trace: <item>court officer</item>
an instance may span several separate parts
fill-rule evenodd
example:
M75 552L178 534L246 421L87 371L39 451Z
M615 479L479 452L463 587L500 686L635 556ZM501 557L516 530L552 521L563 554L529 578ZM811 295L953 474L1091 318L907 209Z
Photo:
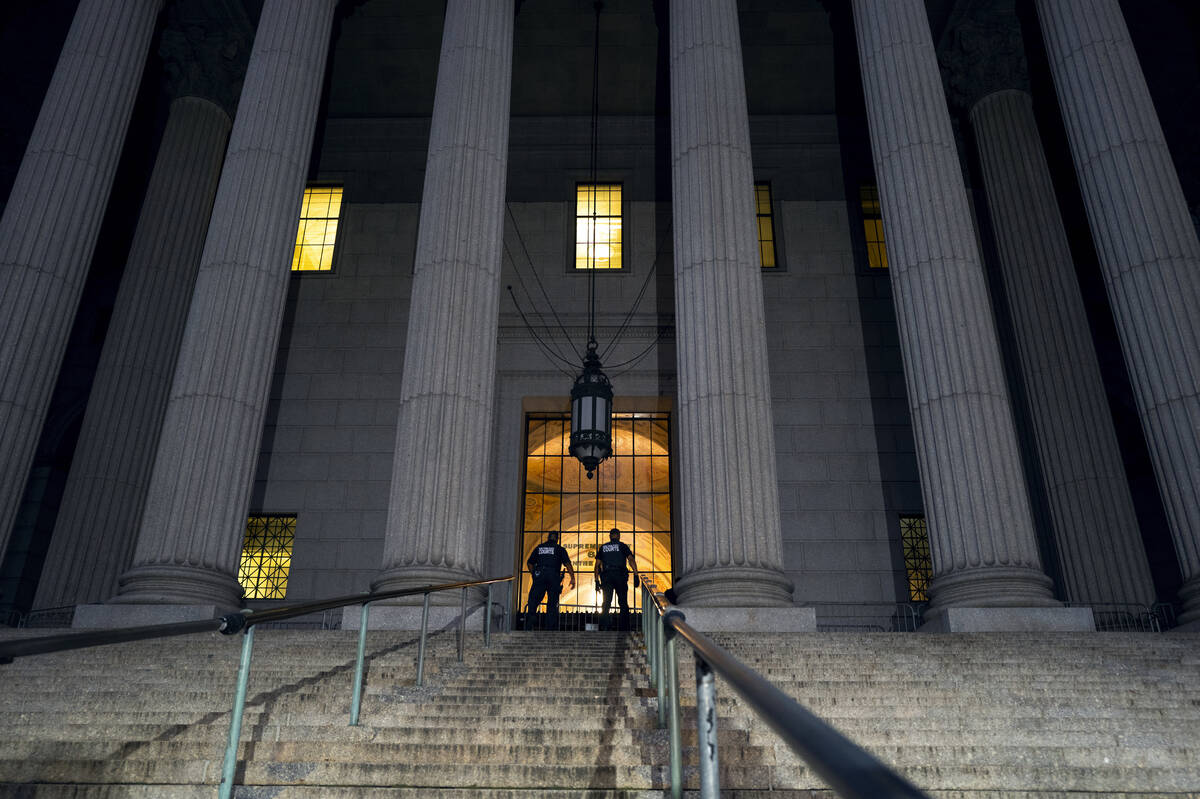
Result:
M547 534L547 539L535 547L527 560L527 564L531 570L532 582L529 592L524 626L526 630L531 629L533 615L545 596L547 605L547 620L546 629L558 629L558 609L559 597L562 590L562 575L559 567L565 567L570 577L570 589L574 590L576 583L574 570L566 549L559 545L559 533L552 531Z
M621 629L629 629L629 610L627 594L628 584L628 574L631 569L636 582L638 573L634 556L628 545L620 541L620 531L616 528L612 528L609 533L609 542L602 545L597 554L595 572L603 593L602 617L602 626L606 626L607 619L614 592L617 597L621 614Z

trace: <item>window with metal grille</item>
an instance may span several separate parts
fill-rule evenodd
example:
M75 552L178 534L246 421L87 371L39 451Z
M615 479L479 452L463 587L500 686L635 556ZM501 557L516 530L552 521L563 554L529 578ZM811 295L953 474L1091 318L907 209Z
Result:
M570 415L537 413L527 415L523 528L518 556L521 570L520 600L527 596L532 580L525 560L550 531L560 531L560 544L568 551L577 575L576 590L562 592L561 606L575 610L599 610L601 602L592 576L598 547L607 542L610 528L619 528L622 541L632 549L639 570L662 592L672 586L669 432L669 414L660 412L648 413L614 413L612 425L613 455L597 469L594 479L588 480L579 462L569 453ZM630 607L640 607L640 592L630 587Z
M764 269L777 267L776 246L773 220L772 203L770 184L766 182L759 182L754 185L760 265Z
M877 187L873 185L865 185L860 188L860 198L868 260L868 266L872 268L886 269L888 265L888 259L882 223L881 207Z
M332 271L333 255L342 202L343 189L339 186L318 186L306 188L303 197L298 233L293 255L292 271Z
M239 581L243 588L247 599L285 599L297 518L295 515L255 515L248 518L239 568Z
M579 183L576 187L576 209L575 216L576 228L574 269L618 270L622 268L622 184Z
M927 601L929 585L932 578L932 566L928 533L926 521L923 516L900 516L901 542L909 592L910 601Z

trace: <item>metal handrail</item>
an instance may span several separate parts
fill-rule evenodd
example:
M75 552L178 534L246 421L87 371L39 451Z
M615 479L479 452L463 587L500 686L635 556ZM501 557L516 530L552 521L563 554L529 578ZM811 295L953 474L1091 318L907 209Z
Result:
M126 642L213 631L229 635L245 631L240 660L229 734L223 761L222 777L218 792L219 799L231 799L248 684L255 627L260 624L285 620L315 612L358 604L362 605L349 726L358 726L361 703L369 607L372 603L388 599L423 594L424 598L418 655L416 685L422 686L431 593L461 588L462 594L458 631L457 660L463 662L467 608L467 588L484 586L488 588L483 621L485 647L490 646L492 590L494 584L513 580L510 575L505 577L339 597L261 611L236 612L212 619L53 636L0 643L0 663L9 663L16 657Z
M714 674L719 674L750 706L762 720L838 794L853 799L879 799L883 797L928 798L925 794L883 763L835 729L707 637L687 624L685 614L669 603L642 576L643 608L656 610L655 614L645 613L643 623L653 679L658 685L660 727L664 720L664 701L669 695L670 717L672 797L682 796L677 660L674 643L681 639L693 649L696 665L700 797L719 796L716 700Z
M213 631L229 635L246 630L257 624L280 621L319 611L360 604L367 604L389 599L492 584L513 580L511 575L507 577L344 596L259 611L240 611L209 619L158 625L100 630L84 633L73 633L4 642L0 642L0 665L11 662L12 658L110 644Z

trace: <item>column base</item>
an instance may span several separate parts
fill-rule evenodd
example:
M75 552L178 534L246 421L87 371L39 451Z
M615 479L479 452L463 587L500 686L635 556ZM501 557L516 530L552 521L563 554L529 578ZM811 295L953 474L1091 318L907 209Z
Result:
M214 605L226 612L241 608L243 589L237 580L231 575L204 568L163 564L154 564L134 567L123 573L119 580L118 594L105 603L116 605Z
M953 607L926 611L925 622L917 632L948 633L1027 632L1095 632L1095 622L1091 608L1037 607Z
M1061 607L1061 603L1053 597L1051 579L1039 570L1023 567L986 567L957 571L937 577L931 582L929 590L931 601L926 617L932 612L951 607L986 608L1048 608Z
M181 604L161 605L131 604L87 604L77 606L71 625L73 629L106 629L145 626L209 619L220 616L233 610L215 605L185 605Z
M817 631L816 613L813 607L695 607L679 606L679 610L683 613L687 624L702 632L806 633Z
M792 593L793 585L782 572L762 568L744 567L711 567L696 571L682 577L675 582L674 587L680 604L689 606L694 609L699 607L720 608L755 608L768 607L793 608Z
M402 566L381 571L372 582L370 587L371 593L398 590L424 588L437 585L461 582L468 582L481 579L478 574L459 569L430 566ZM461 593L457 589L432 593L430 599L431 605L459 608L461 604ZM395 606L423 605L423 594L415 594L411 596L386 600L386 605L372 605L372 616L380 607ZM474 597L477 592L486 591L485 587L481 589L472 589L470 604L476 604Z

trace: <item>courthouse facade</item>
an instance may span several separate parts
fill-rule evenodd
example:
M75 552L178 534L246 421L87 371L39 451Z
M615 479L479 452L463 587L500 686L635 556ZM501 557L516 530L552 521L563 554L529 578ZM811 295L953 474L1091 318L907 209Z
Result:
M609 527L618 527L646 573L688 608L724 608L726 623L884 625L916 609L930 630L1079 629L1123 613L1200 624L1200 246L1193 210L1200 199L1196 138L1199 16L1182 3L1081 0L606 0L598 14L588 0L78 0L65 20L23 21L60 50L13 167L0 233L0 599L3 610L73 608L76 625L194 617L234 606L523 574L526 552L556 530L585 575ZM567 452L570 391L592 326L614 393L614 455L589 479ZM596 590L585 578L563 603L591 608Z

